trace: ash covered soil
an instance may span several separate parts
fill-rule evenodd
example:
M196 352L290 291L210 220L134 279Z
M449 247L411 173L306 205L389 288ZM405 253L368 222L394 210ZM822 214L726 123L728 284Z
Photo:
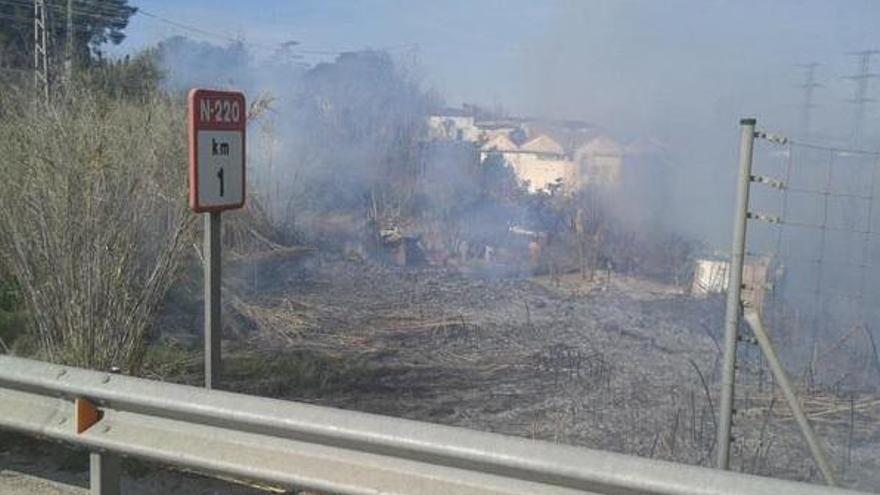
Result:
M439 268L399 268L354 261L313 259L242 265L231 278L229 293L234 293L226 321L224 349L226 388L238 391L694 464L711 465L713 461L723 304L719 299L697 299L674 286L603 272L591 283L572 273L553 281L546 277L497 277L487 273ZM767 381L754 380L745 365L741 371L732 454L734 469L762 475L822 482L783 401ZM828 443L831 459L848 486L876 490L880 487L876 396L834 396L814 390L807 405L818 433ZM747 362L751 350L741 351Z

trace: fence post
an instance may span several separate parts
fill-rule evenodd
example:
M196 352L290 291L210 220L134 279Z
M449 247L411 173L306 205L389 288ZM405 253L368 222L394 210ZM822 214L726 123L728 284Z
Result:
M728 470L733 406L737 335L741 309L741 295L750 184L756 120L752 117L740 120L741 134L739 157L739 172L730 264L728 270L728 283L724 335L724 348L720 410L716 446L717 451L716 468Z
M106 453L90 452L90 495L121 495L120 478L120 458L114 454Z
M816 436L787 376L778 358L768 335L764 329L760 315L753 309L746 309L744 317L754 334L758 342L778 385L781 390L804 437L808 447L814 459L826 482L830 486L838 486L833 471L828 461L824 448Z

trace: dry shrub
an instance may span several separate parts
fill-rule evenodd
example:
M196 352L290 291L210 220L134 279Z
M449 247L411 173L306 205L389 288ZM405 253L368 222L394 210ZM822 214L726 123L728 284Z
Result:
M147 334L160 301L174 279L195 216L186 210L186 137L182 104L155 93L129 99L109 98L81 88L68 90L67 97L42 106L5 92L0 106L0 260L18 281L32 321L28 330L42 358L55 362L100 369L116 366L128 373L137 374L143 359Z

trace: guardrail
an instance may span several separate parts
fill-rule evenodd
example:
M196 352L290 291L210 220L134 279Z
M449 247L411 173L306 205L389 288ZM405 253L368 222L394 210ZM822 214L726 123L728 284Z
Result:
M418 494L435 493L468 495L507 494L593 494L707 495L736 494L765 495L844 495L858 492L691 466L395 418L166 383L51 364L0 355L0 426L84 446L93 452L93 493L112 493L112 481L112 463L101 465L101 456L129 456L215 474L340 494ZM74 399L86 399L100 408L99 420L80 434L74 429Z

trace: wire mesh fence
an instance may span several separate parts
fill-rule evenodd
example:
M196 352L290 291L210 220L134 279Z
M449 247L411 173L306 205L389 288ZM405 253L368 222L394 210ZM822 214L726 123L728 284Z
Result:
M758 139L755 149L746 266L754 275L745 279L746 290L757 295L764 318L792 375L809 389L821 388L849 392L876 388L880 381L880 359L876 348L877 330L880 325L880 305L876 304L880 291L880 217L877 205L877 180L880 152L842 148L788 140ZM758 370L763 369L759 352L746 350L744 358ZM751 379L765 376L757 372Z

